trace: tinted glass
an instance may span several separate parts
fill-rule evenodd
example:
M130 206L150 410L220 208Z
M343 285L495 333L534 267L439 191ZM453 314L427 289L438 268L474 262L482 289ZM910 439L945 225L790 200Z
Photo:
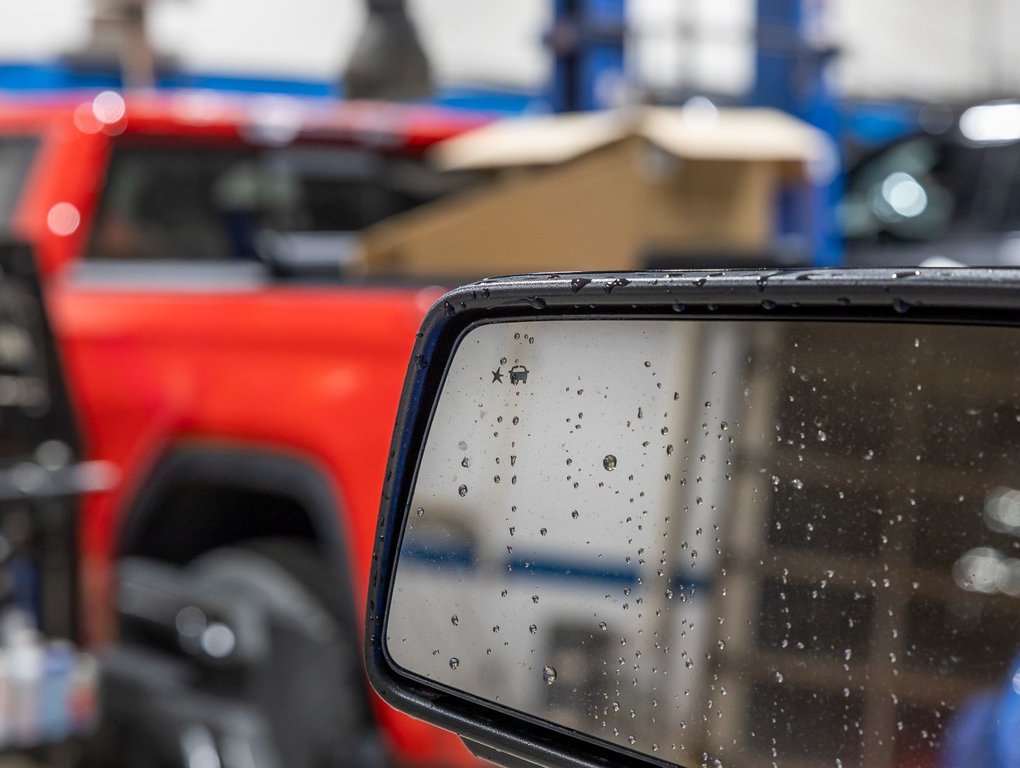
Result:
M977 146L955 143L940 137L922 136L896 144L861 165L849 179L843 206L845 230L848 237L855 240L891 237L908 241L937 239L966 231L999 231L1010 183L1017 177L1010 169L1014 166L1017 154L1013 148Z

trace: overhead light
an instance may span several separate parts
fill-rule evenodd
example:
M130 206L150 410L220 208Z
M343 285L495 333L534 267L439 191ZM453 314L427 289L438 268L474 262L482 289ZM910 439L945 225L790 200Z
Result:
M984 105L971 107L964 112L960 120L960 131L967 139L977 142L997 142L1020 140L1020 104L998 104L996 105Z

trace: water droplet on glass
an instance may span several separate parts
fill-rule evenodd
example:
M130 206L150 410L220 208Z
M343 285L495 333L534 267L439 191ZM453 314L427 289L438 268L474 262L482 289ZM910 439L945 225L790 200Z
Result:
M459 486L458 490L459 496L463 497L467 495L468 490L467 486L463 484Z
M532 623L529 627L529 632L533 635L537 633L537 625L533 624Z
M599 622L598 627L601 631L605 631L607 630L607 626L606 622L602 621L603 622Z
M571 291L576 293L580 290L586 285L591 282L589 278L575 278L571 280Z
M416 512L417 516L421 517L423 516L425 512L424 508L420 507L416 510Z
M796 478L791 481L791 483L796 490L803 490L804 484L802 480Z
M451 618L451 622L454 626L458 626L459 624L459 618L455 613Z
M540 529L540 535L542 536L546 536L548 532L546 527L544 527Z
M579 514L578 510L573 510L571 513L572 518L576 520L577 519L579 518Z
M604 457L603 462L603 467L608 471L612 471L616 469L617 463L617 459L614 454L609 454Z
M449 665L452 670L457 670L460 664L459 659L455 657L451 657L449 661Z
M552 685L556 682L557 674L555 668L547 664L543 669L542 676L547 685Z
M470 466L470 461L468 457L464 457L461 462L461 466L465 468L469 468Z

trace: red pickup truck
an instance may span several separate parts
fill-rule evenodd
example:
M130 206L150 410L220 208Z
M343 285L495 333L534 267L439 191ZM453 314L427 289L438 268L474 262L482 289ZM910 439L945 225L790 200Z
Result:
M103 698L107 723L130 765L461 765L472 761L452 737L394 712L368 693L360 666L362 621L378 502L397 403L416 328L439 291L423 285L372 284L344 273L357 229L470 183L436 173L422 159L427 146L480 123L478 116L427 108L364 103L305 103L278 97L231 98L191 92L132 95L107 92L0 102L0 227L34 247L90 457L113 464L119 480L83 502L80 527L81 643L106 652Z

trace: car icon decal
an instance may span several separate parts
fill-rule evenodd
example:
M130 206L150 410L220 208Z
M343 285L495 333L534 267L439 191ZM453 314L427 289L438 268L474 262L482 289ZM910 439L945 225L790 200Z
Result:
M529 371L524 365L514 365L509 371L511 385L515 385L528 382L527 381Z

